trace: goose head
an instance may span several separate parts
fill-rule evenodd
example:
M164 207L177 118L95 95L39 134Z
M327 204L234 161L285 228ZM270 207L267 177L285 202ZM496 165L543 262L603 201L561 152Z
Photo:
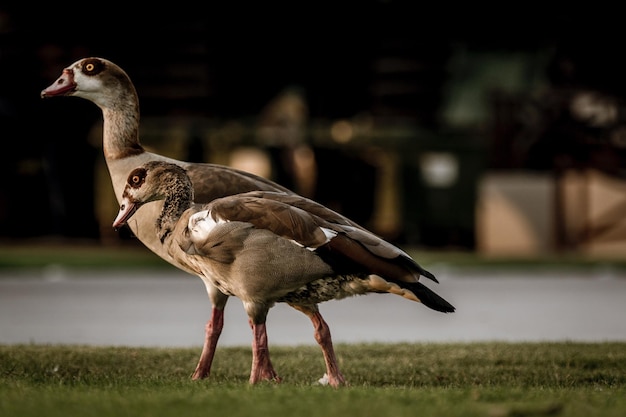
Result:
M125 101L129 98L137 103L137 93L129 77L123 69L107 59L96 57L90 57L78 60L63 70L59 78L49 86L41 91L41 98L47 98L65 96L74 96L83 98L91 101L102 108L114 107L117 101Z
M190 207L193 201L193 187L185 169L175 164L158 161L152 161L132 170L128 176L120 203L119 212L113 223L113 228L118 229L126 223L136 212L143 205L154 201L165 200L162 217L167 214L174 220L181 215L183 211Z

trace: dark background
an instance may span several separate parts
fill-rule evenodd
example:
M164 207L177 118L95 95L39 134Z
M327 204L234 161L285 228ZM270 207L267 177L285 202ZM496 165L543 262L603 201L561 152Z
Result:
M403 169L405 195L422 196L405 199L406 233L394 239L429 246L474 248L473 211L476 179L486 170L533 170L557 173L571 167L595 167L617 177L624 177L623 99L625 94L622 23L617 12L569 9L549 10L509 4L495 9L447 8L432 11L418 3L403 0L371 1L248 3L198 3L176 2L138 7L122 3L82 3L52 2L43 6L3 4L0 8L0 133L3 149L0 153L0 239L47 238L99 240L99 228L94 213L94 166L102 155L100 147L86 140L89 132L102 118L99 109L83 100L40 100L39 92L57 78L64 67L85 56L103 56L124 67L138 89L143 117L197 116L219 124L234 119L252 121L267 102L288 86L298 86L304 92L312 122L348 118L365 113L387 130L399 126L420 133L398 149L404 159L419 147L454 151L469 168L460 186L446 191L430 190L421 183L410 160ZM319 147L316 154L321 173L315 197L323 203L342 198L344 213L366 223L372 204L371 186L372 168L347 152ZM452 124L443 115L459 86L468 85L475 62L492 63L496 68L481 69L488 86L479 105L487 116L473 122ZM603 124L571 115L571 98L582 91L590 91L613 107L615 116ZM498 62L511 62L512 57L522 61L515 89L489 88L489 74L499 74ZM423 200L441 202L429 208Z

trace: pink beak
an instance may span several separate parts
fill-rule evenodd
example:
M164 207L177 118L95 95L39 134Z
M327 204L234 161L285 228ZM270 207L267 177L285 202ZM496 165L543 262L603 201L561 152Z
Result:
M46 98L51 97L68 95L75 91L76 85L74 78L73 71L69 69L64 69L61 76L52 84L46 88L41 92L41 98Z
M121 203L120 208L118 214L113 223L113 229L117 230L124 225L137 210L141 206L132 202L128 199L124 198Z

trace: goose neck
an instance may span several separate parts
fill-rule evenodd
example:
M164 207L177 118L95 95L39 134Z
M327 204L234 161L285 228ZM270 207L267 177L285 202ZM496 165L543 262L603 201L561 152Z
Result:
M185 211L191 207L193 203L190 198L182 198L180 196L168 196L164 201L163 208L161 214L157 220L157 224L158 234L162 244L165 240L169 236L175 228L177 223Z
M121 159L139 154L145 151L139 140L139 115L135 112L122 111L111 109L103 109L103 148L106 159Z

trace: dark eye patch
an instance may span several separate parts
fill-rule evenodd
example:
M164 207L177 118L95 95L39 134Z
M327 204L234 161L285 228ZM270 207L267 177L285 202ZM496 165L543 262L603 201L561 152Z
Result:
M94 59L88 59L83 62L82 67L82 72L88 75L95 75L99 73L104 69L105 65L101 60L93 58Z
M127 182L131 187L135 188L139 188L145 181L145 180L147 173L146 169L142 168L137 168L132 171L131 172L128 177Z

